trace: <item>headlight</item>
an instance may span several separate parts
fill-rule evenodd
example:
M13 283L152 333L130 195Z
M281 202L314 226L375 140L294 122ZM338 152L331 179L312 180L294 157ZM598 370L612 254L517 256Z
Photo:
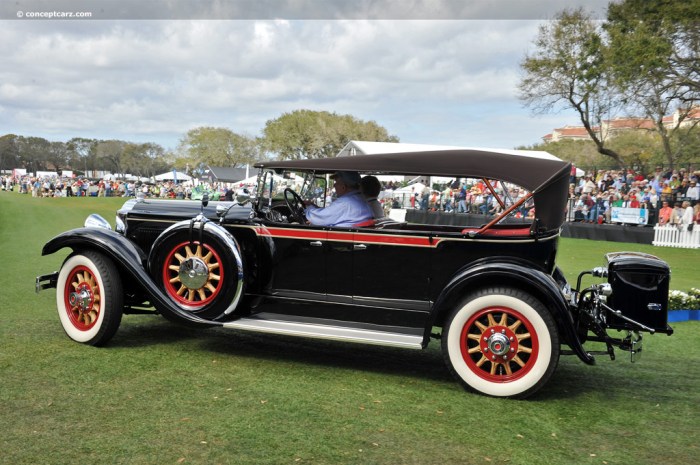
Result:
M116 216L115 221L115 231L121 234L125 234L126 226L122 220L119 216Z
M90 228L101 228L105 229L112 230L111 225L104 218L99 215L95 214L91 214L85 221L84 226Z

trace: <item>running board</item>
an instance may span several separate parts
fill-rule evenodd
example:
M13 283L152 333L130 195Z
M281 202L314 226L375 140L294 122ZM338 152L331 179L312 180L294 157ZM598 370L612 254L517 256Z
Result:
M246 317L235 321L223 323L223 327L249 331L313 338L387 346L415 349L423 349L423 336L353 328L314 323L304 323L272 319L267 319L252 317Z

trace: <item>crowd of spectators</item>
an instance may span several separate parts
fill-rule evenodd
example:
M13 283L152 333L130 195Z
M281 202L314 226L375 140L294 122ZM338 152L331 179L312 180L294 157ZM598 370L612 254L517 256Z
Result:
M237 187L222 183L200 183L198 188L191 183L168 181L146 182L122 180L91 180L84 178L38 177L25 176L15 177L9 175L0 177L1 190L14 191L34 197L135 197L138 193L149 198L174 199L191 199L194 193L206 191L214 195L216 200L234 196Z
M647 175L631 170L627 172L613 170L587 174L579 178L572 176L569 196L570 200L569 204L574 212L574 221L583 221L591 223L612 223L611 214L613 207L623 207L648 210L648 224L670 224L680 226L700 223L700 187L698 183L700 171L688 172L684 170L664 171L661 167L657 167L655 172Z
M647 175L635 171L603 170L578 176L574 167L570 179L568 215L570 221L601 224L605 223L616 224L611 215L613 206L648 210L648 224L659 224L688 225L700 222L700 188L698 184L700 171L688 172L684 170L665 171L659 166L655 172ZM456 180L435 190L426 186L411 192L405 208L414 208L422 210L490 215L499 214L503 208L481 180ZM526 193L516 186L506 186L496 182L492 186L500 196L507 187L509 195L505 196L506 206L519 200ZM535 213L532 206L526 204L516 212L516 216L533 217ZM396 202L388 189L385 202Z

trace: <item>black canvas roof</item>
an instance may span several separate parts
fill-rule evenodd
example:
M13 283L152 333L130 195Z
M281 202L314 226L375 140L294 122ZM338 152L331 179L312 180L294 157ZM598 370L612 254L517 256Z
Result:
M470 177L495 179L515 183L533 192L546 186L548 182L564 172L568 175L570 170L570 164L545 152L504 150L496 151L485 149L454 149L350 156L318 159L271 161L257 163L256 167L329 172L350 170L365 173L399 174L406 175L427 175L453 177Z

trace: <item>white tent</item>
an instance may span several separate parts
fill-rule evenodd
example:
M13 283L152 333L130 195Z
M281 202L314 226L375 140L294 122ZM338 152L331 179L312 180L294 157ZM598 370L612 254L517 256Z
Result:
M398 189L394 191L394 194L407 194L416 193L420 194L425 187L426 187L424 184L420 183L414 183Z
M173 171L166 172L155 176L155 180L159 181L170 180L177 180L178 182L183 181L191 181L192 177L184 173L177 171L173 170Z

